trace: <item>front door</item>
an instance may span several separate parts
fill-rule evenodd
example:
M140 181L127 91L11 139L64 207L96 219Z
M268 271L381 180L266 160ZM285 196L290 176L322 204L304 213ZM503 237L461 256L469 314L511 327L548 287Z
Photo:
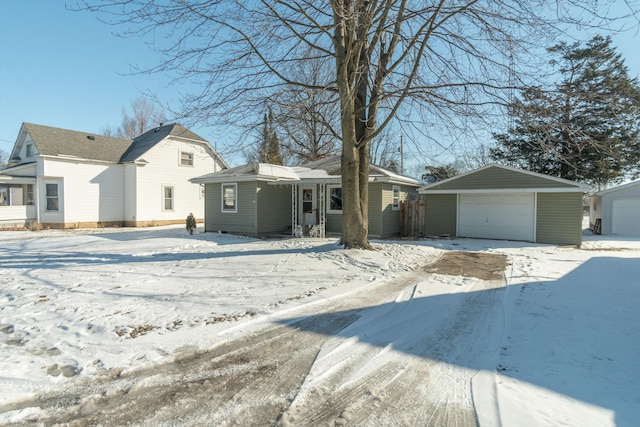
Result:
M315 190L315 186L311 186L307 187L303 187L301 193L301 205L302 221L303 219L302 225L312 226L316 224L316 205Z

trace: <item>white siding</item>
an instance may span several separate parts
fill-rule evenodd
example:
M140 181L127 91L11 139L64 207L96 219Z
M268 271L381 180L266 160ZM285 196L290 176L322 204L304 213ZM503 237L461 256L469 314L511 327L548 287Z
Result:
M209 153L201 144L184 142L170 138L166 138L141 157L148 163L144 166L137 169L138 181L137 221L156 221L179 220L185 219L189 213L193 213L196 218L204 218L204 200L201 196L199 184L190 183L189 179L211 173L220 169L220 165L211 157ZM174 187L174 211L163 211L163 196L162 191L163 185ZM193 153L193 166L180 166L180 151Z
M126 222L133 222L137 221L137 207L138 205L137 200L139 191L138 190L138 182L137 178L138 174L138 168L143 167L130 163L124 165L124 195L123 193L124 201L124 216L123 220Z
M61 204L64 221L46 221L44 212L41 222L64 222L69 224L87 222L121 221L124 213L123 196L124 183L123 172L123 166L118 164L96 164L90 163L54 160L47 160L44 166L45 177L59 177L64 176L64 189L58 189L65 203ZM46 201L39 206L46 210ZM41 197L45 197L43 185Z
M613 206L615 201L619 199L640 198L640 181L629 184L620 186L619 188L614 188L602 193L602 234L612 234L614 230L612 229L617 228L613 225L614 215ZM616 214L620 216L621 212L620 211Z

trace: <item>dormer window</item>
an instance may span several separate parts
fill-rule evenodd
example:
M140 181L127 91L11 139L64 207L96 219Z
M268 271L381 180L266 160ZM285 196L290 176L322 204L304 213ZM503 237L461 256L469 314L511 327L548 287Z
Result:
M29 158L29 157L33 157L34 153L33 152L33 144L29 143L27 143L25 149L26 153L26 157Z
M180 165L183 166L193 166L193 153L191 152L187 152L181 151L180 154Z

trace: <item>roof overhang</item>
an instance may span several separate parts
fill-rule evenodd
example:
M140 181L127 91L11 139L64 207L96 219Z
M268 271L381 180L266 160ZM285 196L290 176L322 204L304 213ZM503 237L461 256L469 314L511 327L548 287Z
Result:
M577 192L582 193L588 191L588 186L583 187L567 188L514 188L506 189L502 188L488 189L465 189L437 190L420 189L419 194L491 194L524 193L575 193Z
M19 185L24 184L36 184L38 178L34 177L20 176L16 176L6 175L0 174L0 184L15 184Z

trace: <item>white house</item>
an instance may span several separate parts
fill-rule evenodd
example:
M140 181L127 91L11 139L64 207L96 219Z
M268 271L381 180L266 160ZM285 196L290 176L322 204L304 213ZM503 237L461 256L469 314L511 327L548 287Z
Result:
M130 140L27 123L23 123L6 168L0 170L0 227L15 227L34 222L53 228L68 228L110 226L151 226L184 222L189 212L201 220L204 216L204 190L202 186L190 183L189 179L228 167L206 140L178 124L162 125Z
M590 198L590 226L596 233L620 235L640 236L640 180L632 182L608 189L597 193Z

